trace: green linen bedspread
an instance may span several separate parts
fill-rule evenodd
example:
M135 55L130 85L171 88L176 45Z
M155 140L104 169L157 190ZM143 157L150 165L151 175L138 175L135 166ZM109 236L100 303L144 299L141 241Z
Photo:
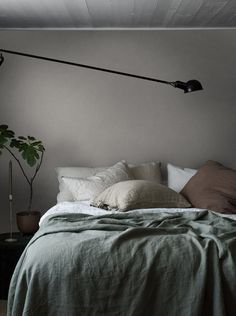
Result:
M236 316L236 221L225 219L210 211L154 214L147 212L141 214L134 212L97 216L78 214L64 214L52 215L45 219L40 229L28 245L18 263L11 282L8 305L8 316L91 316L95 315L120 316L231 316Z

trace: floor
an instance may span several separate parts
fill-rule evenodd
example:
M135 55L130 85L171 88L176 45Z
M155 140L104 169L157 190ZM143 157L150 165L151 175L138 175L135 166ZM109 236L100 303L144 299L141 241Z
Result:
M0 301L0 316L6 316L7 312L7 301L1 300Z

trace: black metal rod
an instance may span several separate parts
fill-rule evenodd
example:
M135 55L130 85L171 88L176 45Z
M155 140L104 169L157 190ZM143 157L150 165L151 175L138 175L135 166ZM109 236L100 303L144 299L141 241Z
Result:
M63 60L50 58L36 55L28 54L10 50L0 49L0 52L22 56L38 59L64 64L90 69L104 72L111 73L124 76L151 81L167 84L172 84L172 82L161 80L154 78L132 74L124 72L117 71L109 69L92 66L84 64L77 63Z

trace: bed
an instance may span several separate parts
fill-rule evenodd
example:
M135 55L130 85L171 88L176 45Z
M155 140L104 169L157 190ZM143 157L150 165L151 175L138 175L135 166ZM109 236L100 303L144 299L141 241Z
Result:
M112 315L137 316L142 315L177 316L234 316L236 309L236 214L224 214L200 208L162 207L140 208L118 212L116 208L106 209L93 206L87 201L79 201L59 202L44 214L40 222L40 228L30 242L19 260L11 282L8 303L8 316L38 316L45 315L52 316L63 315L73 316Z

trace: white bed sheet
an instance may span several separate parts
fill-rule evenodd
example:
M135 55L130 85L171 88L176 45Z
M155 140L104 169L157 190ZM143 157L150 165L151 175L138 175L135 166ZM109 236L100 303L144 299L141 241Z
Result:
M60 213L78 213L92 215L96 216L100 215L116 213L118 212L115 210L108 211L103 209L94 207L89 205L89 201L80 201L78 202L62 202L57 204L51 208L42 216L39 223L40 226L44 219L50 215ZM135 211L139 213L151 212L155 213L166 212L182 212L189 211L194 212L201 211L204 209L192 208L151 208L147 209L137 209L129 211L127 212L131 212ZM217 213L221 216L229 218L236 220L236 214L225 214Z

